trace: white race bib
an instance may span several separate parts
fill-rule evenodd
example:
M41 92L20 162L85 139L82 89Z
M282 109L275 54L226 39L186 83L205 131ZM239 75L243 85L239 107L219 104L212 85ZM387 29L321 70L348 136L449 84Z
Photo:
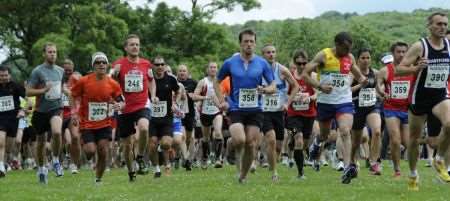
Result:
M278 111L280 108L280 98L279 94L264 94L263 97L263 110L266 111L271 112Z
M203 114L212 115L218 113L220 111L215 104L212 98L207 98L209 99L204 100L202 104L202 112Z
M62 100L64 108L65 107L69 107L70 106L69 101L68 95L67 97L63 92L62 96Z
M348 81L348 76L344 74L336 74L334 73L329 75L331 75L331 80L332 80L331 84L333 87L334 88L344 88L346 85L347 79Z
M429 65L427 68L427 74L425 82L425 87L428 88L446 88L447 81L449 72L449 68L448 66L434 65Z
M106 102L89 102L88 105L88 120L91 121L100 121L106 119L108 115L108 103Z
M0 97L0 112L4 112L14 110L14 101L13 96L2 96L4 97Z
M165 117L167 114L167 101L160 101L156 102L153 102L152 105L152 111L151 116L154 117L158 118Z
M309 101L304 101L306 102L300 101L293 101L292 104L292 108L296 111L302 111L309 110L310 101L310 99L308 99ZM304 95L309 95L306 93L304 93Z
M48 81L47 80L46 85L50 85L52 86L45 94L45 99L49 100L53 100L60 99L62 94L61 81Z
M410 87L410 81L392 81L391 84L391 91L390 89L391 94L391 98L396 99L407 99Z
M257 89L240 89L239 92L239 108L253 108L258 107L258 98Z
M376 104L376 93L375 88L363 88L365 89L361 89L359 93L359 107L367 107L372 106Z
M125 92L139 92L143 91L143 75L141 74L126 74L125 77Z

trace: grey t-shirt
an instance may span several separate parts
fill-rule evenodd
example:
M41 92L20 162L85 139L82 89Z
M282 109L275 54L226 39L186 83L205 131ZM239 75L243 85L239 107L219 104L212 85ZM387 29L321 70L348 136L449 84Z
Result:
M37 108L35 109L39 112L49 112L53 110L62 108L62 88L64 69L56 65L49 65L44 63L38 66L33 70L29 79L28 84L31 88L37 88L35 89L44 88L48 84L52 85L50 90L44 94L37 96L36 102Z

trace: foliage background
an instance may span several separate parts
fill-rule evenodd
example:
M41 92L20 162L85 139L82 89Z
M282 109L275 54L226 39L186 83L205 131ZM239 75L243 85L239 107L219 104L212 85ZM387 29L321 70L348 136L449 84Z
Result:
M143 57L150 59L161 54L174 69L180 64L186 64L190 69L193 78L197 79L204 75L204 65L209 61L221 62L239 50L237 35L240 31L246 28L254 29L257 33L258 50L265 44L270 43L276 45L278 52L278 60L288 66L293 50L300 48L305 49L311 57L319 50L333 45L333 36L340 31L349 31L354 37L354 52L363 47L371 48L373 52L374 67L380 67L378 61L382 54L388 51L391 43L398 40L410 43L427 34L425 18L434 11L439 10L450 14L450 10L434 8L426 10L419 9L409 13L391 12L380 12L361 15L354 13L340 13L336 11L329 11L313 19L306 18L268 21L249 21L234 25L212 23L211 19L218 10L230 10L241 5L246 11L261 6L257 0L210 0L202 5L196 0L191 0L193 8L189 11L182 11L176 7L170 7L164 3L159 3L153 10L148 7L132 9L126 1L114 0L109 1L87 0L2 0L0 8L0 48L7 48L9 53L4 63L12 68L14 79L21 81L27 78L34 67L43 62L42 47L45 42L52 41L58 45L58 63L67 57L75 61L76 69L84 74L90 71L90 56L97 51L105 52L112 62L123 55L123 39L130 33L138 34L141 38L141 52Z

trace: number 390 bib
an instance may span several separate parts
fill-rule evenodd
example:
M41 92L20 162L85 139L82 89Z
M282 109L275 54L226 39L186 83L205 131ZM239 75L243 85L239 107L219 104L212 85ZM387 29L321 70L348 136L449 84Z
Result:
M125 92L139 92L143 91L143 75L141 74L126 74L125 77Z
M239 92L239 108L253 108L258 107L258 99L257 90L255 89L240 89Z
M427 69L427 74L425 83L425 87L428 88L445 88L446 86L449 73L449 67L447 66L439 66L429 65Z
M88 117L89 121L100 121L106 119L108 115L108 103L104 102L89 102L88 107L88 112L89 110Z

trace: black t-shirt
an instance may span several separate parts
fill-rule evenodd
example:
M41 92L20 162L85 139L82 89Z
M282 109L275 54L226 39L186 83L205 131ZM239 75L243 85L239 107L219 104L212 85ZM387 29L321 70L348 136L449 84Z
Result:
M197 81L194 80L189 78L189 79L182 81L180 81L178 82L182 83L185 88L187 94L188 93L194 93L195 89L197 85ZM188 102L189 114L195 114L194 102L191 97L188 96Z
M10 116L16 116L18 111L21 107L20 106L20 97L25 97L25 88L22 86L14 82L10 81L10 82L4 84L0 84L0 115L1 117Z
M160 79L154 77L156 84L156 95L161 103L161 101L166 101L167 105L167 115L163 117L156 117L152 116L152 119L156 118L159 119L171 119L173 118L172 105L172 100L173 92L177 92L179 90L179 86L177 80L174 76L165 73L164 77Z

